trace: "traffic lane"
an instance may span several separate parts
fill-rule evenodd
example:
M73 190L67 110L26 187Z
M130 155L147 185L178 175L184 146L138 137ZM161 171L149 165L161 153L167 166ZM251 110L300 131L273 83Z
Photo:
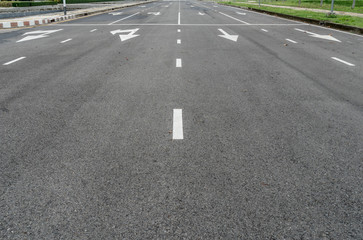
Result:
M245 21L251 24L292 24L301 23L301 22L285 19L272 16L242 9L233 7L225 6L217 4L208 4L202 5L201 3L197 2L195 4L201 7L207 8L215 12L221 12L225 14L229 15L240 20ZM218 6L216 7L213 6Z
M312 29L306 26L290 26L284 29L278 27L264 26L262 27L267 30L266 36L276 39L284 39L286 43L293 47L302 45L309 51L308 49L313 50L320 49L319 51L325 52L324 57L337 57L355 65L354 70L357 70L360 75L363 73L358 70L361 70L363 62L362 63L363 54L362 56L363 49L360 43L363 39L354 35L351 35L342 33L338 35L336 32L327 30L326 31L322 31L316 28Z
M338 30L319 26L314 25L306 24L302 22L298 21L289 20L273 16L267 14L259 13L252 11L238 8L230 6L221 6L221 7L230 11L228 14L231 14L231 16L238 17L239 14L236 12L246 13L245 17L250 17L255 16L259 19L263 18L263 19L268 19L270 20L275 19L289 21L285 23L297 24L300 23L306 25L303 27L295 27L297 28L301 28L309 32L318 33L316 34L324 35L328 35L337 38L343 42L362 42L363 40L363 36L356 34L351 33ZM264 20L263 21L262 23L253 21L253 23L251 20L252 25L254 23L259 24L266 24L267 28L269 23L273 23L275 22L271 22L265 23ZM281 29L284 30L286 29Z
M182 31L183 35L182 53L183 65L182 78L184 82L179 83L177 99L183 106L185 137L184 144L173 150L171 167L179 171L178 178L173 182L177 189L181 210L175 219L179 219L178 226L192 227L192 237L198 236L198 232L206 233L208 238L215 236L253 238L252 236L284 238L289 237L299 237L304 232L309 239L320 235L326 231L334 238L345 238L347 232L362 228L359 215L360 199L361 158L359 153L362 146L362 114L357 108L327 92L303 73L287 64L270 51L265 50L249 39L242 38L236 43L214 36L213 28L198 29L185 27ZM244 36L258 37L251 28ZM348 226L344 219L346 215L351 216ZM195 38L196 31L202 31L199 38ZM193 188L188 187L191 181ZM355 236L362 235L358 231Z
M22 30L18 33L16 38L9 39L9 43L5 44L1 44L0 52L3 57L0 65L1 73L2 98L13 92L9 88L17 89L17 85L27 80L27 76L35 75L44 70L48 73L52 71L52 68L58 69L57 65L53 65L48 61L52 58L52 62L62 61L66 62L71 61L80 54L84 54L88 52L92 52L94 47L98 47L103 44L108 44L121 41L118 35L113 35L109 32L118 28L112 27L108 27L96 28L87 26L79 27L73 27L67 26L60 31L50 34L46 37L17 43L17 41L27 36L36 36L41 34L30 34L22 37L22 33L32 32L33 28L29 31ZM56 30L60 28L49 27L38 27L36 31L41 31ZM9 65L2 65L5 63L21 57L27 57L19 62L13 63ZM71 41L60 43L68 39L72 39ZM43 65L48 66L47 68L43 68Z
M308 42L315 44L320 44L321 47L327 46L325 47L333 46L331 50L338 49L336 50L344 49L344 51L350 52L349 48L350 49L357 49L360 53L362 49L361 43L363 42L363 36L349 33L350 32L345 32L337 31L333 29L318 27L311 25L292 26L288 26L285 28L281 28L273 26L266 25L266 26L260 25L262 26L256 26L267 30L271 29L270 34L278 35L282 37L285 36L290 37L293 39L297 39L298 42L304 41L305 43Z
M214 11L213 9L209 9L192 3L188 6L185 1L184 3L181 3L181 24L236 24L246 24L243 22L237 21ZM193 8L189 7L191 6L195 6Z
M117 20L124 18L141 11L146 11L151 9L158 8L161 3L156 4L146 3L146 4L119 9L105 13L104 13L97 15L84 17L64 22L66 24L72 23L73 24L79 24L83 23L92 24L92 23L97 24L103 24L107 23L108 24ZM143 8L139 6L141 6L146 6Z
M169 172L164 160L169 158L166 144L171 141L171 121L172 109L181 105L173 101L174 83L180 81L175 74L175 62L170 60L177 54L172 50L176 43L170 39L176 36L176 29L147 28L148 32L126 42L104 43L92 51L88 51L88 57L80 58L63 67L59 62L53 63L64 68L54 76L51 83L45 83L13 102L9 107L8 115L3 116L1 129L17 136L6 141L11 148L2 149L11 166L0 167L8 171L2 177L14 173L2 195L4 203L1 207L5 229L11 229L1 235L10 234L15 238L30 234L37 238L74 237L76 232L80 238L91 236L102 239L114 236L136 236L140 235L153 236L156 225L152 222L156 219L164 219L169 213L164 207L165 196L171 192L163 174ZM26 136L26 148L16 143ZM16 164L10 159L19 159Z
M2 146L3 165L2 169L11 169L1 176L7 176L2 184L2 191L16 181L11 177L18 177L19 172L16 168L18 164L27 164L23 156L27 156L45 147L55 133L64 127L66 121L88 97L101 84L103 72L101 66L108 62L108 57L114 53L118 54L121 50L113 50L112 45L116 47L120 40L108 38L109 40L96 41L89 40L87 45L83 41L74 43L72 48L63 46L58 48L52 46L36 53L19 62L6 66L1 65L1 93L2 125L1 130L5 137ZM90 74L96 78L86 78L87 74ZM20 159L14 163L13 159Z
M234 30L234 32L240 35L239 42L243 39L253 43L262 50L276 57L276 60L282 61L288 66L303 74L318 86L329 94L341 101L347 101L358 108L363 105L363 99L361 93L363 90L363 86L360 80L362 77L362 62L359 57L354 59L343 51L341 52L337 51L333 52L329 49L325 49L315 45L307 43L303 44L296 44L287 42L284 38L267 36L266 32L252 30L250 35L246 34L247 29L243 29L232 26L228 27ZM350 66L332 59L333 56L356 64L356 66ZM340 43L331 43L335 45Z
M170 5L171 4L161 4L161 5L155 8L151 9L147 11L140 12L132 17L121 20L123 18L119 19L122 21L113 22L112 25L133 24L135 25L140 24L177 24L178 22L178 5L174 4ZM165 7L165 6L170 6L166 8Z

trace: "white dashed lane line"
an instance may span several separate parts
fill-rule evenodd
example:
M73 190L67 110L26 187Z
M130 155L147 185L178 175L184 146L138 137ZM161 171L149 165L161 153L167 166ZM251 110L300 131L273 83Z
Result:
M173 140L182 140L183 138L183 126L182 113L182 109L174 109L173 112Z
M140 12L136 12L138 13L135 13L126 17L123 18L110 23L107 25L112 25L113 24L121 21L129 18L134 16L138 14L140 14Z
M89 32L93 32L97 31L97 29L93 29Z
M181 39L177 39L177 44L181 44Z
M4 65L9 65L16 62L26 58L27 57L21 57L16 59L3 64Z
M330 57L333 59L340 62L345 64L349 66L355 66L355 64L350 63L341 59L334 57Z
M61 43L65 43L72 40L72 38L68 38L70 39L67 39L63 41L59 42Z
M177 32L181 32L180 28L179 30L178 28Z
M267 32L269 31L265 29L261 29L261 31Z
M288 39L284 39L287 41L292 42L290 43L295 43L296 45L297 42L293 40L286 38Z
M248 25L250 24L246 22L239 19L233 17L224 13L220 12L219 13L225 16L235 20L243 23L247 25Z
M182 60L179 58L177 58L176 61L176 66L177 68L181 68L182 66Z

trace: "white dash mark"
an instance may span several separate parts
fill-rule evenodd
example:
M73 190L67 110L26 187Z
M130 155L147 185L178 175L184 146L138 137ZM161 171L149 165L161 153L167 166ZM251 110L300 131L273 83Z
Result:
M4 65L9 65L13 63L26 58L27 57L21 57L16 59L3 64Z
M225 16L235 20L243 23L247 25L248 25L250 24L246 22L239 19L233 17L221 12L218 12L221 14Z
M345 64L349 66L354 66L356 65L348 62L335 57L330 57L333 59L340 62Z
M173 139L175 140L179 140L183 139L183 128L182 113L182 109L174 109L173 112Z
M140 13L141 12L137 12L137 13L131 15L118 20L110 23L107 25L111 25L117 22L127 19L136 15Z
M265 29L261 29L262 31L267 32L269 31Z
M68 39L65 40L60 42L60 43L64 43L72 40L72 38Z
M182 66L182 61L179 57L177 60L176 58L176 66L177 68L181 68Z
M180 28L179 30L178 28L177 32L181 32Z
M94 29L89 32L94 32L98 30L96 29Z
M298 43L296 41L289 39L285 39L285 40L293 43Z
M180 20L180 11L178 14L178 24L179 26L181 21Z
M177 44L181 44L181 39L177 39Z

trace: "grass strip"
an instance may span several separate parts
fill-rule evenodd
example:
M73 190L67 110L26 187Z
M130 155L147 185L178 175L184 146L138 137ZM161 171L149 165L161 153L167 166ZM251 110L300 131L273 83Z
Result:
M284 1L278 0L261 0L261 4L264 4L280 6L286 6L304 8L309 8L325 10L330 10L331 6L331 0L323 0L323 3L321 7L320 5L320 1L318 0L300 0L300 4L298 0L282 0ZM352 0L335 0L334 3L334 11L352 12L359 13L363 13L363 1L359 0L356 0L356 4L354 9L352 9ZM230 2L247 2L247 0L241 0L233 1L233 0ZM254 2L258 4L258 1Z
M253 9L257 9L264 10L271 12L279 13L288 15L318 20L321 21L336 23L340 24L345 25L363 28L363 18L351 16L347 16L339 15L329 16L328 17L326 13L320 13L308 11L300 10L287 9L275 7L271 7L261 6L261 7L249 4L242 3L236 2L220 2L221 4L225 4L233 6L237 6L246 7Z

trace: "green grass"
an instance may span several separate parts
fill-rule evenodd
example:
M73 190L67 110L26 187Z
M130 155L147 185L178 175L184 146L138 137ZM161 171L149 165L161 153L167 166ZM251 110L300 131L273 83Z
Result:
M67 4L78 3L83 3L98 2L102 2L117 1L123 1L121 0L66 0ZM56 0L60 3L62 3L62 0Z
M358 17L348 16L337 15L333 17L329 17L324 13L319 13L308 11L296 10L279 8L273 7L269 7L261 6L261 7L249 4L237 2L219 2L222 3L237 6L249 7L251 8L264 10L272 12L280 13L288 15L301 17L306 18L315 19L317 20L331 22L346 25L358 27L363 28L363 18Z
M261 0L261 4L266 4L282 6L290 6L297 7L310 8L319 9L330 10L331 6L331 0L324 0L323 3L322 7L320 7L320 0L301 0L301 4L299 7L299 0L274 0L276 1L270 0ZM353 0L335 0L334 3L334 11L343 11L348 12L363 13L363 1L361 0L356 0L356 4L354 9L351 8ZM236 1L231 1L234 2L247 2L247 0L234 0Z

